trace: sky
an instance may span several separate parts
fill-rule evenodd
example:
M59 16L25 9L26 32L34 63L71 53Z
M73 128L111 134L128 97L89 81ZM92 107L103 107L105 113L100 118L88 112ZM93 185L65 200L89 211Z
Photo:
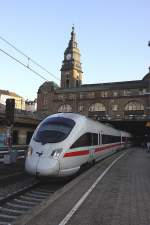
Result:
M64 56L64 52L70 39L72 26L74 23L77 42L80 50L83 73L83 84L115 82L119 81L138 80L142 79L147 72L150 65L150 49L147 44L150 39L150 0L75 0L77 1L65 0L0 0L0 36L12 44L18 49L44 67L51 73L56 76L58 80L49 74L41 70L29 62L29 65L48 80L60 84L60 70ZM41 78L6 55L2 50L28 65L28 60L0 39L0 89L12 91L26 99L33 100L37 97L38 88L46 81Z

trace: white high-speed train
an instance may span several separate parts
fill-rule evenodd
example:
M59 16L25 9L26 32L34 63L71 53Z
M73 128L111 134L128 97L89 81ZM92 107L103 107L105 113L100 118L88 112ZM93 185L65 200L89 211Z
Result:
M30 142L26 157L25 166L26 171L30 174L40 176L68 176L73 174L77 172L83 164L90 163L97 161L114 152L128 145L130 141L131 135L126 132L118 130L98 122L90 119L82 115L77 114L73 113L59 113L47 117L39 124L34 133Z

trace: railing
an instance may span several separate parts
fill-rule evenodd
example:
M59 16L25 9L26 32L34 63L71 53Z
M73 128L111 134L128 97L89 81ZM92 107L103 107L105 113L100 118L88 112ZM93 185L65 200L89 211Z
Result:
M19 159L24 159L25 157L26 151L28 146L26 145L22 145L24 146L13 146L10 151L8 148L9 147L0 147L0 163L4 163L5 158L6 156L11 154L12 152L14 153L15 151L17 161Z
M110 120L120 121L118 120L123 121L132 121L130 120L139 121L149 121L150 119L150 115L133 115L135 114L131 115L133 114L129 115L101 115L93 114L89 114L89 118L90 117L97 120L102 121L108 121L106 120L110 121L108 120L112 121Z

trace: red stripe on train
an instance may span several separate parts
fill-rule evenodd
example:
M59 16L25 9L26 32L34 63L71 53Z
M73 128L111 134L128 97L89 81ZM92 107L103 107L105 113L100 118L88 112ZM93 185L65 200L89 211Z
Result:
M81 151L77 151L71 152L66 152L63 157L68 157L79 156L88 155L89 154L89 150L85 150ZM121 145L121 143L117 143L119 144L115 144L107 146L100 147L95 149L95 153L96 152L102 151L108 149L112 147L116 147Z
M103 151L104 150L114 147L120 146L122 144L120 143L116 144L115 144L107 146L100 147L95 149L95 152Z
M77 156L88 155L89 154L89 150L82 150L84 151L80 151L68 152L64 154L64 157L68 157Z

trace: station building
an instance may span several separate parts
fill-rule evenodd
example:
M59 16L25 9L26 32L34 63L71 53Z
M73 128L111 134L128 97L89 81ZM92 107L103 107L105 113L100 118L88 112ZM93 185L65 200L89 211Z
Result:
M91 84L82 84L83 74L80 57L80 51L77 43L73 26L71 34L71 38L67 47L64 53L64 56L61 68L61 80L60 87L52 81L45 82L39 87L36 100L32 102L27 100L26 102L18 94L4 90L0 90L0 145L2 147L7 129L5 121L5 103L7 98L15 98L15 114L13 134L13 144L18 145L28 144L33 133L33 132L40 121L48 115L60 112L73 112L80 113L87 116L102 122L111 124L117 128L131 132L135 134L138 140L142 141L148 139L150 140L150 71L140 80L136 80L120 82L101 83ZM37 105L37 111L35 110Z
M113 123L119 124L118 121L122 122L127 121L126 126L128 128L128 121L141 122L142 126L142 129L149 126L150 116L150 72L143 76L142 80L136 80L120 82L101 83L91 84L82 84L83 74L80 58L80 51L77 44L75 32L73 26L71 34L71 38L67 47L64 53L64 57L61 68L61 82L60 87L52 81L46 82L41 85L38 90L37 99L37 109L39 112L43 112L49 115L59 112L73 112L80 113L98 120Z

